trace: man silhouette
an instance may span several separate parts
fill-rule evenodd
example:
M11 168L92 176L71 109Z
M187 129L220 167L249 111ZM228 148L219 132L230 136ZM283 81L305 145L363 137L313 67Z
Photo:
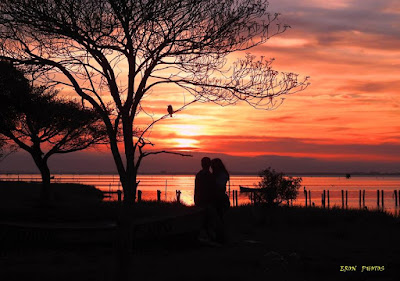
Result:
M210 157L205 157L201 159L201 163L202 169L196 175L195 182L194 199L195 205L204 209L204 215L203 229L206 237L202 238L202 234L201 233L198 240L209 243L214 243L211 241L215 241L217 236L216 232L217 226L217 214L215 206L215 181L213 176L210 171L211 161Z
M213 188L213 177L210 171L211 161L210 157L204 157L201 160L202 171L201 169L196 175L195 181L194 200L195 205L201 207L207 207L213 203L213 192L212 194Z

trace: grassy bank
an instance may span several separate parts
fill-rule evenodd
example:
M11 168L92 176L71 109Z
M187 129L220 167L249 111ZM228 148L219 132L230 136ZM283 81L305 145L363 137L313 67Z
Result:
M367 211L292 207L268 208L244 206L230 209L226 217L228 243L220 248L211 248L202 246L172 251L153 250L138 252L135 257L136 266L140 269L137 280L148 279L147 273L154 267L159 269L160 274L154 273L149 280L158 280L167 274L171 279L175 276L172 268L176 265L176 273L180 280L204 280L212 278L223 280L397 280L400 273L400 247L398 239L400 232L399 220L384 213ZM356 266L356 271L341 272L341 266ZM371 266L379 266L379 271L367 271Z
M396 280L400 273L400 247L398 239L400 235L400 226L399 219L381 212L373 211L288 207L269 208L249 206L230 208L225 217L227 243L219 247L211 247L194 240L168 240L158 239L147 245L137 245L131 260L127 262L131 280L241 280ZM85 247L72 245L67 247L18 250L0 253L0 268L5 280L25 280L39 277L43 280L115 280L119 270L113 246L93 245ZM2 206L1 219L60 221L67 220L74 221L104 219L113 219L118 215L119 204L101 202L100 198L90 195L87 199L79 201L84 195L80 195L71 200L62 199L50 209L41 209L33 204L6 207ZM155 217L189 212L194 208L175 204L147 202L131 208L128 217L136 218L148 216ZM356 271L341 272L341 266L356 266ZM379 266L379 271L368 271L366 266Z
M34 182L10 182L0 181L0 221L53 222L110 221L115 221L121 213L121 204L117 202L103 202L103 193L93 186L73 183L52 183L51 187L53 190L53 199L48 207L43 208L39 203L40 192L41 184ZM189 212L191 208L183 205L151 201L147 201L129 208L125 215L133 219L146 217L165 216Z
M10 181L0 181L0 204L9 206L13 205L24 206L30 206L34 205L39 201L41 186L40 182ZM94 186L74 183L52 183L51 186L53 198L56 203L91 201L99 201L103 199L103 195L101 191L95 188Z

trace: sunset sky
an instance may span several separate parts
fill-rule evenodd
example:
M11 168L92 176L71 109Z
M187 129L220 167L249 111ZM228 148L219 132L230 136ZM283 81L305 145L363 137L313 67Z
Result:
M257 110L245 104L223 107L209 103L195 103L177 114L158 123L151 131L150 138L156 149L179 149L203 154L220 153L236 156L284 156L342 163L362 162L387 163L398 167L400 163L400 100L399 96L400 76L400 2L396 0L342 0L330 1L308 0L301 1L279 0L270 0L269 12L281 12L281 22L292 26L286 32L269 40L266 44L254 48L249 51L258 57L275 58L273 68L279 71L299 73L300 77L310 76L311 85L305 91L286 96L283 104L273 111ZM157 118L167 113L167 105L170 104L176 109L191 100L191 96L180 88L158 87L146 98L142 104L147 113ZM237 53L228 58L232 62L246 54ZM139 117L140 122L150 122L149 118ZM101 153L101 149L84 153L92 154Z
M219 152L235 155L277 155L309 157L321 159L390 161L400 161L400 101L398 92L400 72L400 5L398 1L374 1L370 0L340 1L333 2L310 0L303 1L271 0L269 11L282 13L281 21L293 27L283 34L271 39L265 44L251 50L252 54L276 59L273 65L276 70L294 72L304 76L311 76L311 85L303 92L288 96L278 109L271 111L256 110L245 104L223 107L211 104L195 104L173 117L163 121L154 128L151 137L158 147L187 147L198 151ZM171 103L175 108L182 105L184 93L178 89L159 88L144 105L147 110L157 115L165 113L167 104ZM166 100L167 93L174 93L174 99ZM186 94L186 101L191 98Z

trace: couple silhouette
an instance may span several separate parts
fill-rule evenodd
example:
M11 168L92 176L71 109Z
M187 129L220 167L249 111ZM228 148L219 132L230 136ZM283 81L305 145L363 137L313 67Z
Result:
M217 242L223 243L225 239L224 228L224 215L230 204L229 198L226 194L226 185L229 180L229 174L224 165L221 159L217 158L211 160L208 156L201 159L202 168L196 175L195 182L194 199L195 205L205 209L205 216L204 227L206 234L206 239Z

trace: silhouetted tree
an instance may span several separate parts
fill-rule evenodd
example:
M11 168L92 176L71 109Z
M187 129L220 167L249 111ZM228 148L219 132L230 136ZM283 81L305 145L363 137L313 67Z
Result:
M21 72L17 70L10 64L6 62L0 62L0 134L17 145L24 150L30 153L41 174L42 180L41 200L47 202L50 198L50 171L48 165L48 159L53 155L73 152L84 149L96 143L103 142L107 136L99 114L92 109L83 108L79 103L56 98L57 92L44 87L30 86L28 81Z
M40 69L48 81L72 87L80 97L88 102L100 113L108 132L110 146L123 188L125 201L134 202L137 188L137 175L142 159L149 155L175 152L145 150L144 146L153 145L147 137L155 123L171 115L166 114L145 125L138 123L138 114L144 112L141 102L149 99L149 93L159 85L173 84L192 94L193 99L171 113L175 113L192 103L198 101L205 102L209 101L222 105L234 104L243 101L257 108L272 109L283 101L278 97L304 89L308 84L306 80L298 80L298 75L291 73L279 73L271 68L272 60L260 59L248 54L231 65L227 65L227 56L234 52L245 51L266 41L271 37L285 31L288 26L279 24L278 15L267 13L268 2L264 0L64 0L3 0L0 5L0 58ZM123 146L117 146L119 132L123 137ZM122 69L127 71L121 78Z
M297 197L299 188L301 187L302 178L293 178L277 172L269 167L258 174L261 178L260 182L258 183L258 187L260 190L256 192L255 196L261 203L265 203L269 205L278 205L285 201L289 204L289 200L295 200Z

